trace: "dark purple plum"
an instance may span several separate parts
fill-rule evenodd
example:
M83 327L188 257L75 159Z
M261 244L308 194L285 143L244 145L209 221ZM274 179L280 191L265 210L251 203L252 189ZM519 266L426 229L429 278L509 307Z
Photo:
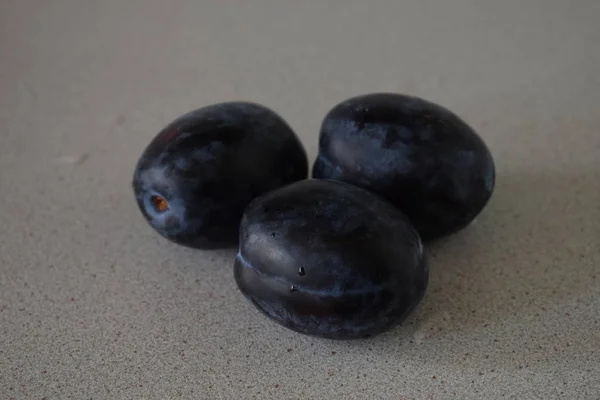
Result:
M326 116L321 126L318 157L313 168L313 178L341 180L368 189L384 197L408 216L424 241L432 240L455 232L467 226L482 210L492 195L495 182L495 168L493 159L486 145L474 130L456 115L443 107L418 98L398 94L376 93L351 98L335 106Z
M149 223L160 235L178 244L198 248L226 247L237 243L239 223L245 207L256 197L274 189L305 178L308 174L308 163L305 151L297 136L283 119L272 111L260 105L246 102L227 102L204 107L181 116L164 128L151 142L140 157L134 172L133 186L138 206Z
M259 310L278 323L300 333L334 339L362 338L382 333L403 321L423 297L428 282L428 272L420 238L404 214L379 196L360 188L337 181L325 180L304 180L276 190L254 200L245 212L241 222L239 251L234 266L234 275L240 290Z

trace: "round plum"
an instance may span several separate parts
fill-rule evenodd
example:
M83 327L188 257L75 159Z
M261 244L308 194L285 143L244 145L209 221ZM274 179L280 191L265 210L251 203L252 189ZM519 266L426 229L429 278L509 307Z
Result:
M271 110L257 104L245 102L227 102L212 105L187 113L167 125L151 142L144 151L136 166L133 179L133 187L138 206L148 222L160 235L178 244L198 248L226 247L237 243L239 223L244 210L253 199L264 193L307 177L308 173L308 163L305 151L297 136L283 119Z
M366 190L337 181L325 180L304 180L273 191L254 200L246 210L241 222L239 251L234 264L234 275L240 291L263 313L281 325L300 333L334 339L347 339L362 338L382 333L403 321L423 297L428 282L428 271L420 238L407 218L396 208L380 197Z
M482 210L492 195L495 182L495 168L493 159L486 145L477 133L454 113L440 106L416 97L387 93L376 93L351 98L335 106L326 116L321 126L318 157L314 165L312 174L314 178L340 180L368 189L384 197L407 215L424 241L432 240L455 232L467 226Z

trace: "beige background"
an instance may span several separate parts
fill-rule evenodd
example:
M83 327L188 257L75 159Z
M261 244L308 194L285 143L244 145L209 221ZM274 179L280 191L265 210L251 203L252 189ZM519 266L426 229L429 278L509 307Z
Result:
M430 399L599 399L600 393L600 2L595 0L310 1L0 0L0 399ZM214 102L245 99L262 103L278 111L295 128L314 160L320 121L329 108L346 97L374 91L394 91L418 95L444 105L461 115L481 133L495 156L498 172L496 194L473 226L429 249L432 275L424 302L402 327L369 341L335 342L297 335L266 320L241 297L232 278L232 251L203 252L180 248L158 237L143 220L133 200L130 179L138 154L161 127L183 112Z

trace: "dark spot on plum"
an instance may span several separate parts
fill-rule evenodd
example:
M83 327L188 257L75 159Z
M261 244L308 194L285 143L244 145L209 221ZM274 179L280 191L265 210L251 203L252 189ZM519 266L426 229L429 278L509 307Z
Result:
M382 147L386 149L388 149L392 147L397 140L396 133L395 129L392 127L388 127L385 133L385 134L384 138L382 142Z

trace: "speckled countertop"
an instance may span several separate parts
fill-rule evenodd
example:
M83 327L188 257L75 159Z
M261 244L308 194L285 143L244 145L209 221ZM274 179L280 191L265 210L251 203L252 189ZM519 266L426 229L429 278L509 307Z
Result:
M5 0L0 3L0 393L2 399L520 399L600 399L600 171L600 2L594 0L304 1L204 1L114 0L87 2L72 0ZM498 170L496 194L473 226L428 249L432 276L424 301L403 326L369 341L336 342L301 336L266 320L238 294L232 275L233 251L193 251L165 242L150 229L137 210L130 185L133 166L144 146L164 124L185 111L224 100L252 100L274 108L298 132L314 160L320 121L329 108L344 98L376 90L416 94L454 110L480 132L495 156Z

